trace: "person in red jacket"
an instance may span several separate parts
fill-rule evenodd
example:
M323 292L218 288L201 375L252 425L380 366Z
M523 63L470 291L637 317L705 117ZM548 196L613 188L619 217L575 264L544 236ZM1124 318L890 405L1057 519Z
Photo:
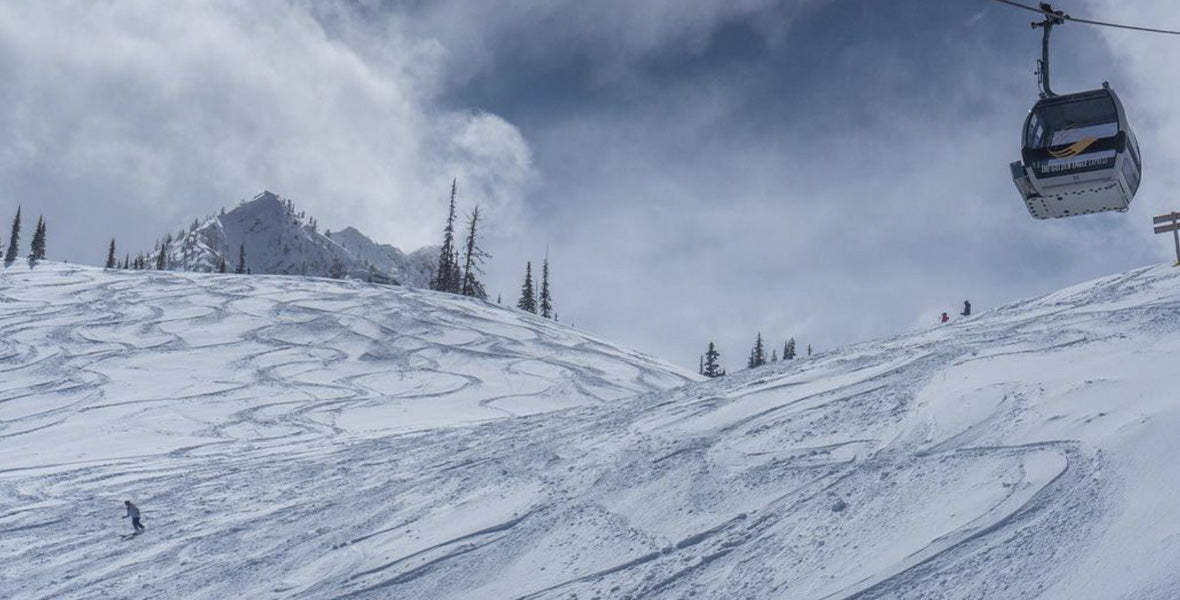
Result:
M941 323L945 323L949 321L950 319L948 315L948 313L944 312L941 314L940 321Z

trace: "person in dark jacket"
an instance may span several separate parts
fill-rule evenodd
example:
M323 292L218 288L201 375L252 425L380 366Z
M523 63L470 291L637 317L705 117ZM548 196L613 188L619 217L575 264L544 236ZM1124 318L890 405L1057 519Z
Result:
M964 303L964 307L961 315L965 317L971 315L971 305L969 301L965 299Z
M140 510L130 501L128 500L124 502L128 513L121 518L131 517L134 532L137 533L145 529L140 520Z

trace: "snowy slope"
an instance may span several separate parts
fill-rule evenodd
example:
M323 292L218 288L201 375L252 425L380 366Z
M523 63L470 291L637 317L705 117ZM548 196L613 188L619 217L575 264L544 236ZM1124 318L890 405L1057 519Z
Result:
M1180 395L1174 386L1180 349L1180 269L1146 268L996 309L964 321L665 391L686 379L672 369L553 324L473 301L405 290L314 280L149 273L125 274L53 266L35 271L11 270L0 279L0 586L13 597L270 598L1180 598L1180 466ZM119 542L121 501L128 496L144 508L147 533Z
M311 218L295 211L293 203L266 190L230 211L211 218L186 232L180 232L169 246L168 269L216 273L223 259L232 273L238 263L240 249L244 247L247 267L253 274L285 274L357 279L364 281L392 282L413 287L428 287L437 257L437 248L424 248L407 255L393 246L377 244L352 227L331 235L319 232Z

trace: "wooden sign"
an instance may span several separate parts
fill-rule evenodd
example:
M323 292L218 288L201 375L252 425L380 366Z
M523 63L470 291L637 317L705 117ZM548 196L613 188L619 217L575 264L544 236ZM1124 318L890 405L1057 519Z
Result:
M1177 260L1174 266L1180 266L1180 213L1174 211L1169 214L1157 216L1153 218L1154 230L1154 234L1172 232L1174 236L1174 241ZM1160 223L1168 223L1163 225Z

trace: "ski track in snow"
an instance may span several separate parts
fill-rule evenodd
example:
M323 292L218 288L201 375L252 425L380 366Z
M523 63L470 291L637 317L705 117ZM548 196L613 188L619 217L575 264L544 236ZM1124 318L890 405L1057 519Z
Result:
M114 272L45 264L33 272L11 270L0 278L0 451L0 596L19 598L683 598L1071 598L1065 588L1125 509L1125 483L1101 442L1148 418L1124 408L1072 401L1103 381L1039 374L1046 356L1082 364L1097 351L1148 352L1154 343L1180 350L1180 282L1168 269L1148 268L1005 306L963 321L696 384L676 369L558 325L483 303L420 291L298 278ZM147 532L120 542L130 524L118 519L125 497L140 504Z

